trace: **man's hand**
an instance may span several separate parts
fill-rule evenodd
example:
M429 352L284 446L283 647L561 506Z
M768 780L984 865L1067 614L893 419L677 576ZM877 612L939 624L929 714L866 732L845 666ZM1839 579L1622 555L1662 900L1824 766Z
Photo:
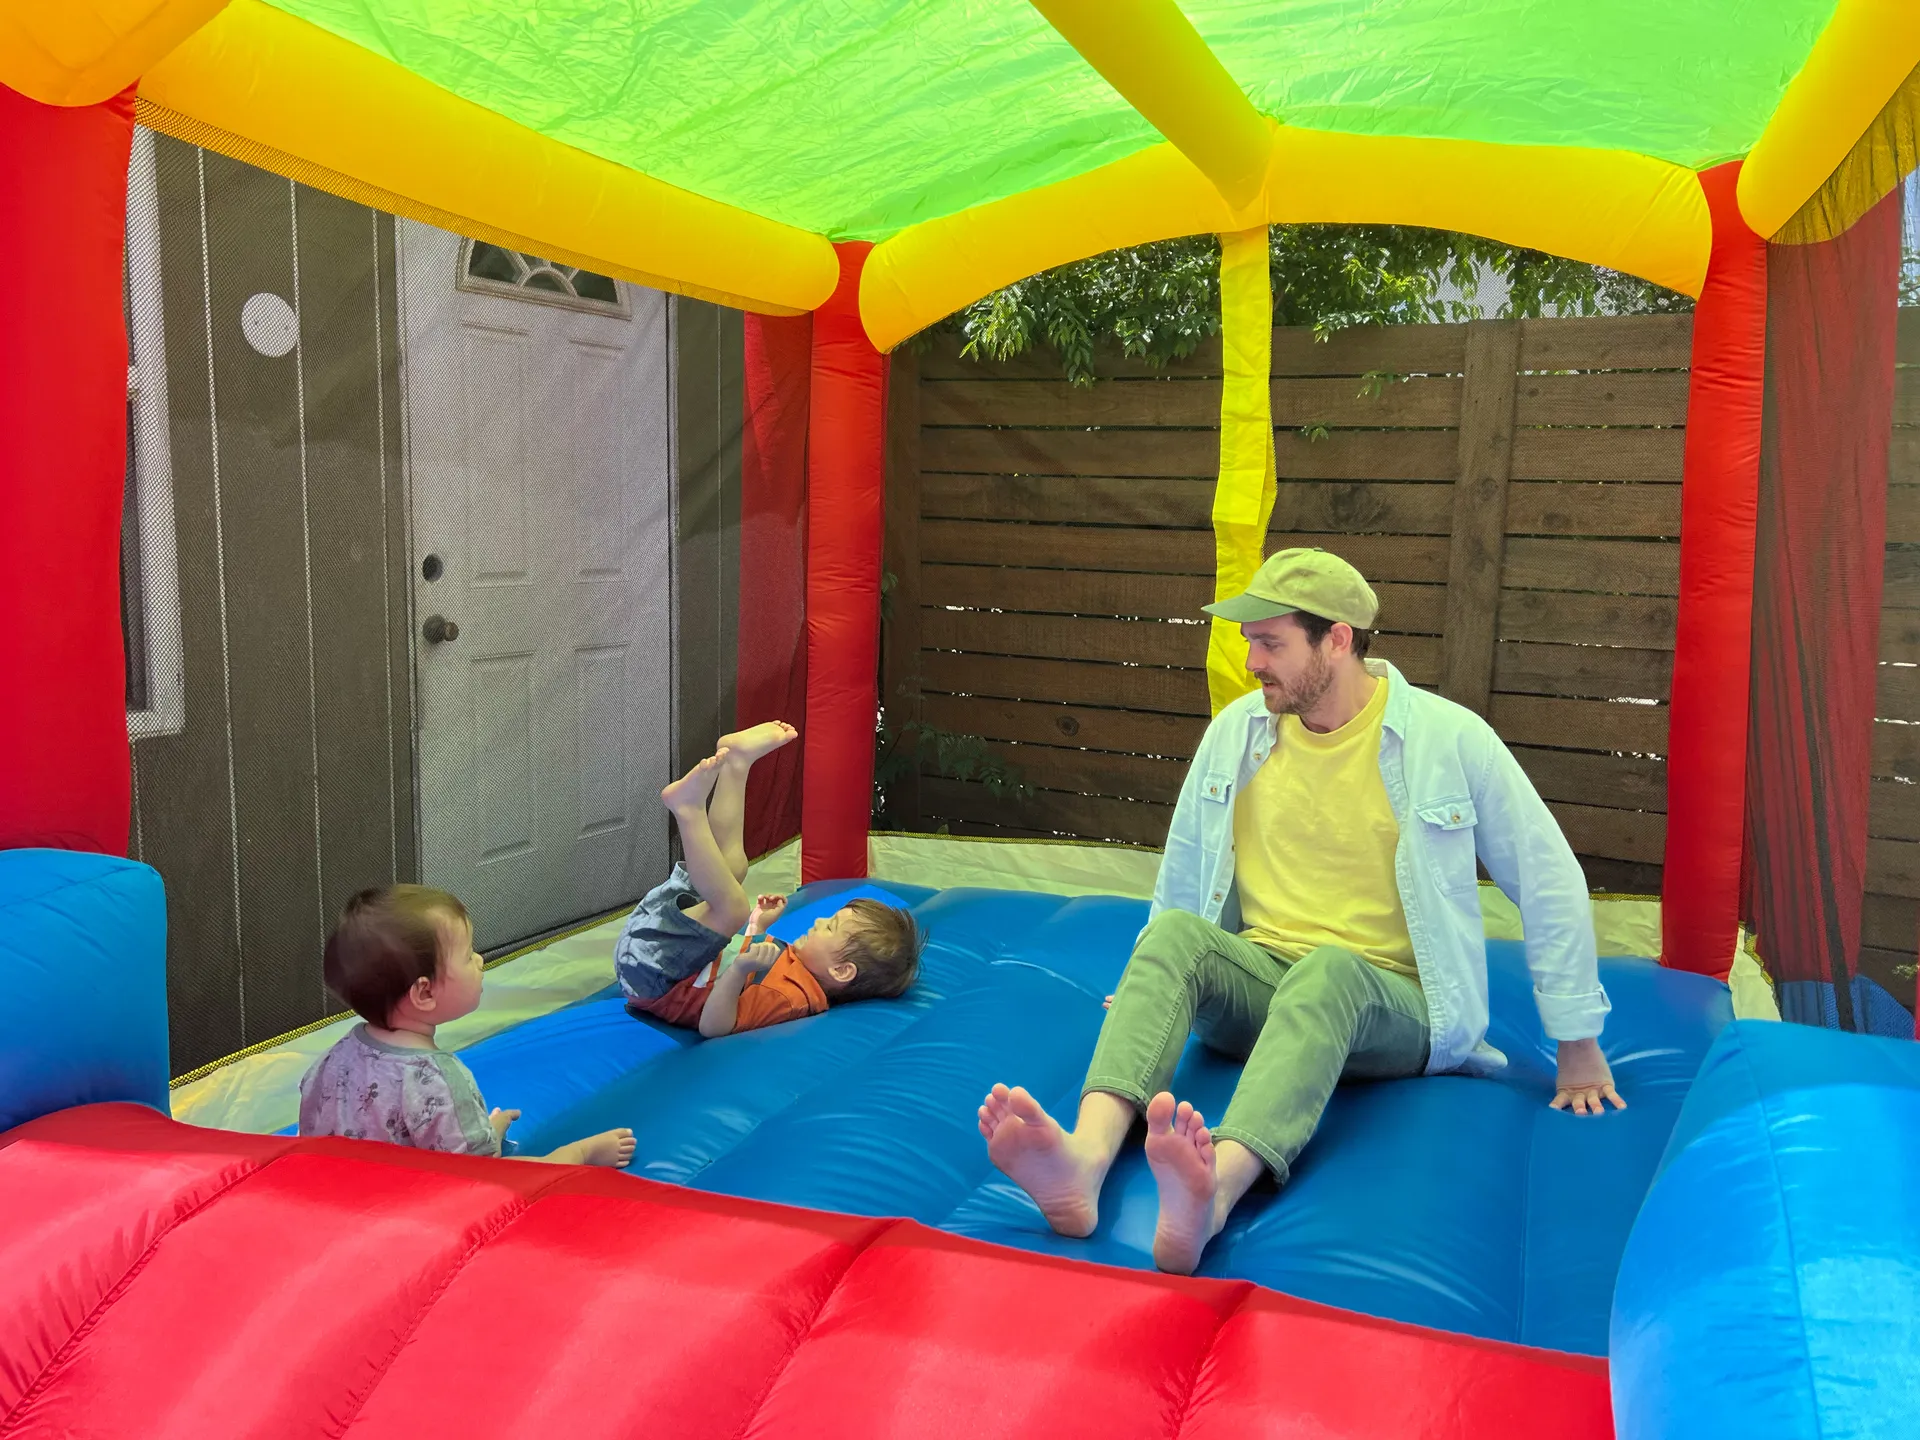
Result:
M1604 1113L1605 1102L1610 1101L1616 1109L1626 1109L1626 1104L1614 1087L1611 1071L1596 1039L1559 1042L1557 1061L1558 1070L1556 1094L1550 1108L1567 1110L1577 1115L1596 1115Z
M775 894L757 895L747 926L748 933L757 936L764 933L784 911L787 903L787 896Z
M770 969L781 953L782 947L774 942L764 941L743 947L734 964L741 969L743 983L757 980Z

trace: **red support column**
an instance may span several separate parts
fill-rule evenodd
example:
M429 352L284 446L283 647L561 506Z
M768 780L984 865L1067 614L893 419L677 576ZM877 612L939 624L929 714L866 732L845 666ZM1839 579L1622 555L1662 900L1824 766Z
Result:
M119 538L126 451L127 344L123 308L126 179L133 125L132 90L99 105L67 108L44 105L0 85L0 227L12 281L0 289L0 848L40 845L126 854L131 800L119 591Z
M834 295L814 314L807 470L807 685L802 810L802 881L866 875L876 717L885 435L886 360L868 341L858 310L859 279L870 244L840 244L841 278ZM742 616L743 643L750 617Z
M800 740L762 759L753 767L746 797L744 842L747 855L755 857L792 839L801 829L802 764L806 739L807 432L812 352L812 316L777 317L745 315L739 607L743 623L738 651L735 725L740 728L777 719L802 729Z
M1713 237L1708 274L1695 314L1683 476L1679 604L1670 711L1667 830L1662 900L1663 964L1698 972L1724 974L1731 965L1738 931L1745 819L1754 552L1762 426L1766 314L1766 243L1742 220L1735 200L1737 161L1703 173L1699 178L1712 215Z

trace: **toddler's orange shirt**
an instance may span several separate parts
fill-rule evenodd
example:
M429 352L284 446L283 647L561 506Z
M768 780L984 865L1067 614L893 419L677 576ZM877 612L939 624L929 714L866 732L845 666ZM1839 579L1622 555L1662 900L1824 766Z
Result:
M743 988L736 1009L735 1033L764 1027L824 1012L830 1005L824 990L789 946L760 980ZM650 1001L629 1001L629 1009L645 1012L676 1026L696 1029L712 986L727 960L723 958L709 963L693 976L676 984L660 998Z

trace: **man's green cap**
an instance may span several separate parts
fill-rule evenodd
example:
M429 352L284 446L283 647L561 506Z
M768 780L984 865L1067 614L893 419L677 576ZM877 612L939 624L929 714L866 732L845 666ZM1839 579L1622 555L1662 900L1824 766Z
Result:
M1235 623L1252 623L1302 611L1360 629L1371 629L1378 612L1378 598L1358 570L1340 557L1319 549L1295 548L1274 553L1262 565L1242 594L1204 606L1205 612Z

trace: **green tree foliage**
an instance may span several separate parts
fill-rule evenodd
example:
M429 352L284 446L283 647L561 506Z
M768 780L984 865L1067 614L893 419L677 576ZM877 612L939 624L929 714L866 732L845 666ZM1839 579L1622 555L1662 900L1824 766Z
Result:
M1500 314L1518 316L1638 313L1690 310L1692 299L1645 281L1588 264L1461 234L1398 226L1296 225L1270 228L1270 257L1276 324L1313 326L1323 334L1356 325L1468 319L1484 275L1495 274L1509 287ZM1102 254L1015 283L963 309L940 326L964 336L966 354L1001 361L1043 345L1054 351L1075 383L1091 384L1095 349L1108 346L1159 365L1188 354L1219 330L1219 246L1215 236L1181 238Z

